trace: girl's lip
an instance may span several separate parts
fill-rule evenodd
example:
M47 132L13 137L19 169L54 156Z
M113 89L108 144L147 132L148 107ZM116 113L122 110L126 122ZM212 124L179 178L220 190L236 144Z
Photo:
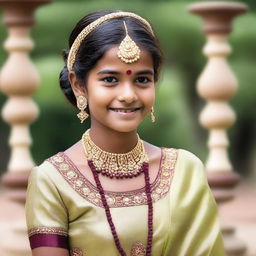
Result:
M140 110L141 108L142 107L132 108L112 108L110 107L109 109L115 112L126 113L134 112Z
M109 108L110 111L116 114L123 116L132 116L136 114L137 112L141 110L141 108ZM130 111L131 110L133 111Z

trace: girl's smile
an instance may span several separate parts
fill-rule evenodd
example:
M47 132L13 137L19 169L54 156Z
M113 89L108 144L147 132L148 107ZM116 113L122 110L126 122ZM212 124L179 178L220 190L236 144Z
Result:
M143 109L141 108L109 108L109 111L111 111L115 114L119 116L121 118L125 118L127 119L134 118L136 114L137 114Z

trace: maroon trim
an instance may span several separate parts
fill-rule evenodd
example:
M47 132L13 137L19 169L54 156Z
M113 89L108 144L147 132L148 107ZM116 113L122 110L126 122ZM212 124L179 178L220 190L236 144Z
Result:
M30 245L31 249L35 249L34 248L46 246L47 247L57 247L67 249L69 249L68 241L68 237L54 234L36 234L29 237Z

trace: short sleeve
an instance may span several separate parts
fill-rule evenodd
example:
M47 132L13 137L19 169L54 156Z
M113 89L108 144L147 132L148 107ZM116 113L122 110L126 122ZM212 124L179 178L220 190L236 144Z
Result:
M208 184L203 164L198 158L189 152L182 150L180 150L172 186L171 194L171 234L168 246L168 251L175 255L204 256L225 256L225 254L218 216L217 206Z
M56 247L68 249L68 216L67 211L57 187L46 170L50 167L45 162L41 166L33 168L30 175L27 192L26 203L25 210L26 208L26 218L29 238L31 249L44 246L51 247Z

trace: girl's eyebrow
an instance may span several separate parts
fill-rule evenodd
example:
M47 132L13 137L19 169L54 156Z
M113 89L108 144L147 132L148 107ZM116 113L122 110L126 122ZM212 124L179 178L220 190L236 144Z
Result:
M108 74L110 74L117 75L121 73L113 70L103 70L99 72L98 71L97 75Z
M152 70L144 70L140 71L134 73L137 75L147 75L145 74L150 75L154 76L154 71Z
M98 71L97 75L107 74L118 75L122 73L117 71L111 70L103 70L99 72ZM150 75L154 76L154 74L153 70L147 69L149 70L143 70L136 72L135 71L135 75Z

